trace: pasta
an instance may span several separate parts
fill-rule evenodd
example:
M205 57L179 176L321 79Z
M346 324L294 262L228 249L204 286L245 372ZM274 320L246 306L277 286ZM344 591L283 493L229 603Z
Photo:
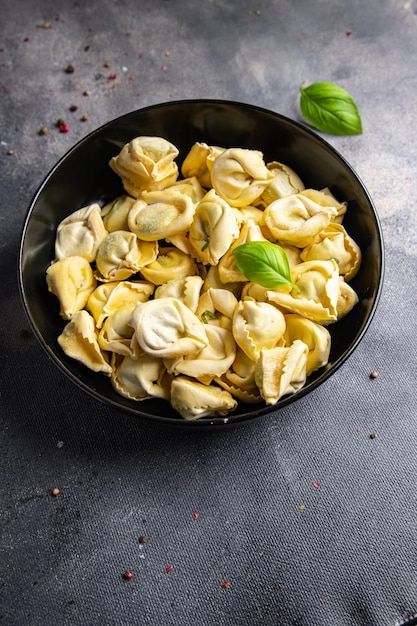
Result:
M361 250L342 224L348 203L337 199L329 189L306 189L299 175L286 164L275 161L265 164L262 152L250 149L218 147L199 142L192 145L179 170L176 161L178 148L162 137L139 136L131 140L108 164L120 178L126 192L101 206L95 202L72 213L57 226L54 257L46 273L47 288L58 300L65 326L57 340L64 353L92 370L108 377L117 394L136 402L158 397L169 402L185 421L207 417L225 419L240 403L274 405L282 398L302 389L310 375L328 363L332 344L331 326L351 311L359 299L350 283L362 263ZM234 250L247 242L272 242L285 250L292 282L271 289L249 280L236 264Z

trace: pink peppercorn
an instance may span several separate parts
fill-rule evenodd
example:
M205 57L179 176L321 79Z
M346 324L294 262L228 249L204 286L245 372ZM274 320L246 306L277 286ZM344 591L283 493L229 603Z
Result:
M123 578L127 580L131 580L133 577L133 576L132 572L128 571L125 571L123 574Z

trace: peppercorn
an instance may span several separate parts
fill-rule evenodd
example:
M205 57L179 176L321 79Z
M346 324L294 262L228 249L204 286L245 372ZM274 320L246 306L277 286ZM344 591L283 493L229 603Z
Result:
M39 135L44 135L48 133L48 128L46 126L42 126L44 127L41 127L39 131Z
M374 371L371 372L370 377L372 379L376 379L378 376L378 372L374 370Z
M74 66L72 64L68 64L65 70L66 73L73 73L75 70Z
M58 488L54 488L52 491L52 495L55 497L59 495L60 494L60 490Z

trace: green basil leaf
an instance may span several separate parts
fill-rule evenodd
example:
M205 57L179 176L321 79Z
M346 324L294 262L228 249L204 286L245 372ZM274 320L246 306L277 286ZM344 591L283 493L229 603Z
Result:
M300 86L300 105L301 111L306 120L314 127L323 132L335 135L353 135L362 133L362 121L356 104L348 92L339 86L328 82L316 82L307 87L304 87L305 83Z
M291 280L290 266L286 253L279 245L266 241L257 241L242 244L233 250L234 259L238 268L248 280L270 289L286 285L295 286Z

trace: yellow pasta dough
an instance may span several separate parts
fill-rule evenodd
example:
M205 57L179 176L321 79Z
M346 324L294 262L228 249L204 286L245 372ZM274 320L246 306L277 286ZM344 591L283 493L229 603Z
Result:
M46 271L47 286L60 302L60 314L67 322L57 341L66 355L109 377L114 390L131 401L145 401L152 398L165 399L186 420L226 418L241 403L274 405L283 397L301 390L310 374L329 363L332 333L326 328L348 314L359 300L349 281L357 274L362 261L361 250L342 224L348 202L340 201L327 189L307 188L293 168L276 160L266 164L261 151L232 147L219 147L196 141L185 156L180 177L177 163L178 149L163 137L138 136L125 145L109 164L119 177L126 192L101 206L95 202L72 213L58 225L55 244L55 258ZM292 283L270 289L248 279L235 263L234 250L245 243L269 241L280 246L287 256Z

